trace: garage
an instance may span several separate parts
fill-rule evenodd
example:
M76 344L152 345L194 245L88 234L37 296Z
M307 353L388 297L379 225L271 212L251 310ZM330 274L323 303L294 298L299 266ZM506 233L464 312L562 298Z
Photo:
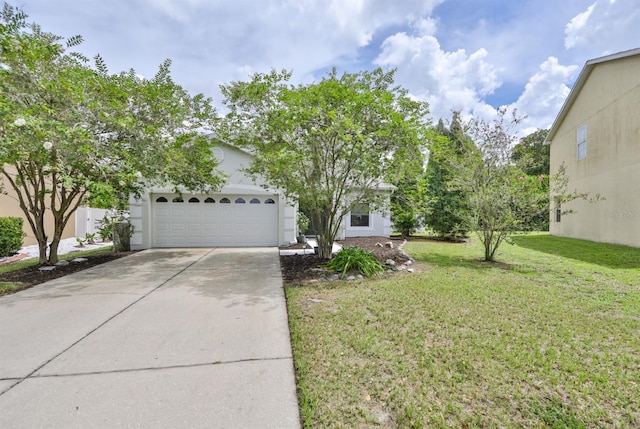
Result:
M253 246L278 246L278 197L273 195L218 194L220 195L158 193L160 194L151 194L153 242L152 247L230 247Z

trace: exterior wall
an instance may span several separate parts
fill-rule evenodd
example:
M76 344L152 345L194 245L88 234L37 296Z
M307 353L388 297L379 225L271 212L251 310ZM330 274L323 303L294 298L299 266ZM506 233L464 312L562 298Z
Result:
M218 168L227 175L227 184L219 190L210 192L213 194L247 194L268 195L276 197L279 211L278 222L278 233L279 245L284 245L295 242L295 217L297 210L294 204L287 200L283 193L275 189L264 188L261 182L255 182L242 172L243 168L248 167L252 159L251 155L229 145L221 144L214 149L219 161ZM151 189L138 200L131 198L130 203L130 221L134 227L134 231L131 241L131 249L136 250L146 249L152 247L152 209L153 193L170 193L174 191L169 187L159 187Z
M24 214L20 208L17 195L11 187L5 186L6 194L0 194L0 217L19 217L24 219L24 224L23 229L25 233L24 245L33 245L38 243L33 232ZM53 237L54 225L53 217L49 211L45 215L45 231L47 231L49 237ZM75 227L75 223L73 217L67 224L63 232L62 239L74 237ZM10 170L10 167L6 167Z
M566 204L562 209L571 209L577 212L562 216L560 223L556 221L553 206L551 215L550 232L555 235L640 247L640 156L640 54L597 64L593 68L562 122L558 126L551 144L551 174L556 173L560 165L564 162L569 180L569 191L587 192L593 195L600 194L606 199L595 204L579 200ZM577 128L587 125L587 157L577 161Z
M340 240L351 237L364 237L375 236L390 237L392 230L392 224L389 211L371 211L369 215L369 226L365 227L357 226L351 226L350 223L351 213L348 213L344 218L339 230L337 239ZM391 187L387 190L379 191L386 193L386 201L385 203L387 207L390 205Z
M388 214L384 214L379 212L370 212L370 227L352 227L349 223L350 217L349 215L345 217L343 228L341 229L344 233L344 237L340 239L351 237L381 236L385 237L389 237L391 233L391 222Z

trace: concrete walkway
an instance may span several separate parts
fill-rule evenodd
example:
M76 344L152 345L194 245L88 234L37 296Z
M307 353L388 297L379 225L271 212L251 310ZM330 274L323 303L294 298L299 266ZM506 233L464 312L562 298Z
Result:
M286 310L277 248L253 248L249 249L157 249L149 250L0 298L0 428L87 428L124 427L147 428L300 428L300 423Z

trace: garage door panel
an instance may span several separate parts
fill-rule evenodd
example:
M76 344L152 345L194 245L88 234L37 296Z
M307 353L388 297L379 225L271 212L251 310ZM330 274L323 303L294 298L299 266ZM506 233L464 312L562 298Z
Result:
M196 195L183 195L183 203L173 202L174 194L154 195L152 215L153 245L157 247L204 247L227 246L273 246L278 244L278 211L277 204L263 204L267 198L277 201L276 196L234 195L224 195L212 196L216 203L204 203L208 196ZM219 203L224 198L228 198L231 203ZM155 202L163 196L167 202ZM235 203L240 197L246 203Z

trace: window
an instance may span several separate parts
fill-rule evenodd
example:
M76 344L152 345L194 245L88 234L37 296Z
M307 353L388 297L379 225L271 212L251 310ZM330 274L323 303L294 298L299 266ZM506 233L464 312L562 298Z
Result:
M164 197L160 197L156 199L156 202L159 203L166 203L169 201Z
M229 199L225 197L226 198L222 198L220 201L221 204L229 204L230 202L230 200Z
M586 158L587 154L587 126L585 125L577 129L577 159L580 160Z
M256 198L254 198L250 200L250 204L260 204L260 200Z
M359 204L355 206L351 209L350 222L350 227L370 227L369 206L365 204Z
M193 197L188 200L189 203L198 203L201 201L198 198L194 197Z
M213 198L209 197L205 199L204 203L215 203L215 200Z
M178 196L178 197L173 198L172 202L177 203L183 203L184 201L182 197Z
M264 203L267 204L275 204L275 201L273 199L269 198L270 199L266 199Z
M558 202L556 206L555 213L555 221L557 222L561 222L562 211L561 207L561 203Z
M237 198L235 201L236 204L244 204L247 202L242 198Z

